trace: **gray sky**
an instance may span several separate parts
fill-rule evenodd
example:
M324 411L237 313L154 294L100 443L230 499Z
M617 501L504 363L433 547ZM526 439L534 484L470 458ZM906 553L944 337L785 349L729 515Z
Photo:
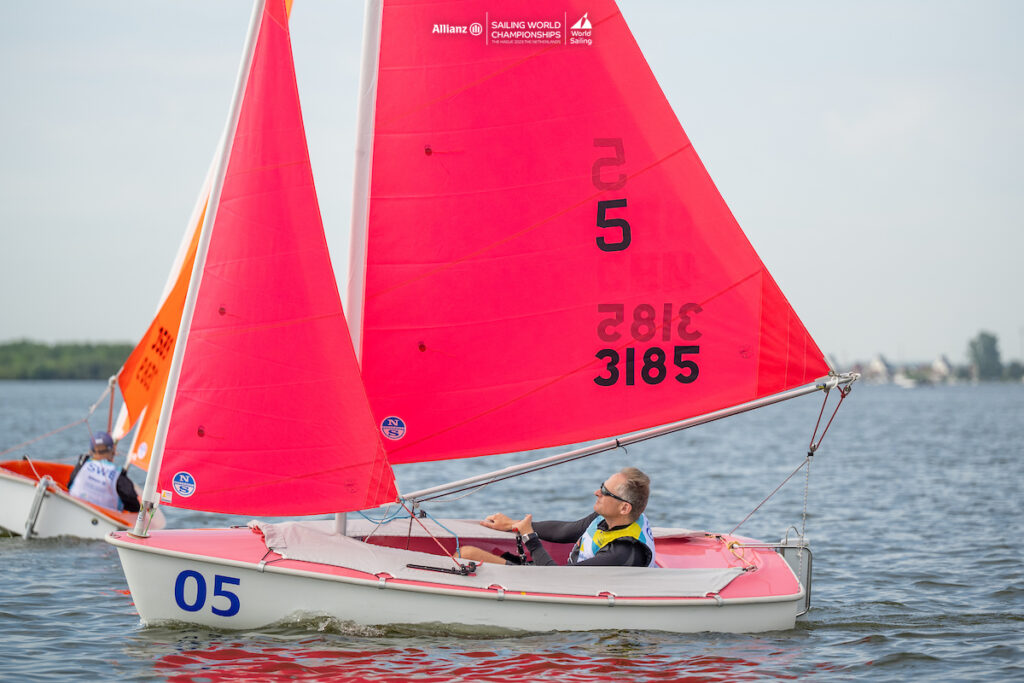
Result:
M1024 3L1012 1L864 0L841 2L619 0L627 20L684 127L738 220L819 344L843 364L882 353L894 361L929 360L942 353L963 362L967 341L982 328L998 335L1004 359L1021 357L1024 344L1022 193L1024 146ZM44 341L134 341L149 322L225 120L251 6L247 0L152 2L100 0L82 1L5 2L0 42L0 341L24 337ZM292 23L299 84L321 207L340 282L344 282L351 200L353 135L363 2L353 0L295 0Z

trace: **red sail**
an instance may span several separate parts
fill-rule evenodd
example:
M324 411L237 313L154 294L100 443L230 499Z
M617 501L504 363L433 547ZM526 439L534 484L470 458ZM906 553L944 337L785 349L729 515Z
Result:
M698 158L613 1L607 0L438 2L384 1L365 267L362 367L369 398L392 464L534 449L621 434L706 413L807 383L829 372L824 358L744 235Z
M299 104L284 0L267 0L247 76L219 198L204 228L211 235L190 327L183 339L184 353L157 485L164 503L207 511L261 515L309 514L360 509L395 500L395 484L368 407L329 258L311 172Z

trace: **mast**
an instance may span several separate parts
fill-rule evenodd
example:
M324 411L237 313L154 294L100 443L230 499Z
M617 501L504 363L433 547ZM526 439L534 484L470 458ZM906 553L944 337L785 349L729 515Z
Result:
M265 0L255 0L228 118L220 143L210 194L210 199L203 223L196 255L168 377L142 498L142 509L139 513L132 534L138 536L146 536L148 513L158 502L156 488L171 415L183 359L206 259L232 145L239 118L242 102L250 71L264 8Z
M362 361L362 333L365 285L369 195L371 178L375 112L378 76L382 14L382 0L366 0L365 6L360 76L357 106L357 123L352 217L350 239L349 266L345 311L357 360Z
M368 211L373 145L373 123L375 110L380 34L382 15L382 0L365 0L360 76L357 100L357 122L355 152L355 164L348 276L346 291L345 313L357 361L362 362L362 331L366 267L365 269L368 220ZM347 526L347 513L335 513L335 534L345 535Z

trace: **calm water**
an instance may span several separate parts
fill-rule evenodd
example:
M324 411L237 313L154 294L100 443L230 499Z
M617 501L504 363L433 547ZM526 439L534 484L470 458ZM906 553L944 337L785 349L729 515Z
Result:
M102 542L0 540L0 679L125 679L177 681L316 680L338 679L495 681L513 679L572 680L737 680L775 678L862 680L1024 680L1024 571L1021 560L1024 386L989 385L913 389L858 385L845 403L812 466L807 527L815 550L814 606L793 631L756 635L680 635L632 631L512 636L474 630L358 629L322 618L250 632L221 632L189 628L141 628L113 548ZM795 401L557 469L549 481L537 475L502 484L460 501L432 508L433 515L475 516L498 510L565 518L586 513L598 479L629 462L651 473L655 489L648 512L654 524L728 531L801 462L821 402L816 396ZM99 383L0 383L0 449L79 418L103 389ZM747 535L776 540L802 516L804 481L802 472L741 528ZM507 457L399 469L399 486L408 490L507 464ZM86 442L86 427L79 426L27 449L30 456L71 462ZM171 526L221 525L239 520L170 509L167 515ZM93 428L105 428L106 415L92 419Z

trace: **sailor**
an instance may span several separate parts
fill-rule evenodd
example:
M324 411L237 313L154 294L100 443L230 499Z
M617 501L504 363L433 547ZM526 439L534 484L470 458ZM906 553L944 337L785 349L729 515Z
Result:
M113 462L115 452L113 439L109 433L101 431L93 434L90 443L90 453L81 456L68 481L68 492L73 496L102 507L138 513L140 506L133 484L123 469L119 471Z
M534 522L530 514L519 521L500 513L490 515L480 523L484 526L501 531L519 531L535 565L556 565L542 544L541 540L559 543L575 543L567 561L570 566L632 566L655 567L655 547L650 527L644 512L649 497L650 479L637 468L628 467L612 475L593 492L596 497L592 514L573 522L550 521ZM509 553L499 556L472 546L466 546L460 549L460 556L464 559L480 562L519 564L521 560Z

